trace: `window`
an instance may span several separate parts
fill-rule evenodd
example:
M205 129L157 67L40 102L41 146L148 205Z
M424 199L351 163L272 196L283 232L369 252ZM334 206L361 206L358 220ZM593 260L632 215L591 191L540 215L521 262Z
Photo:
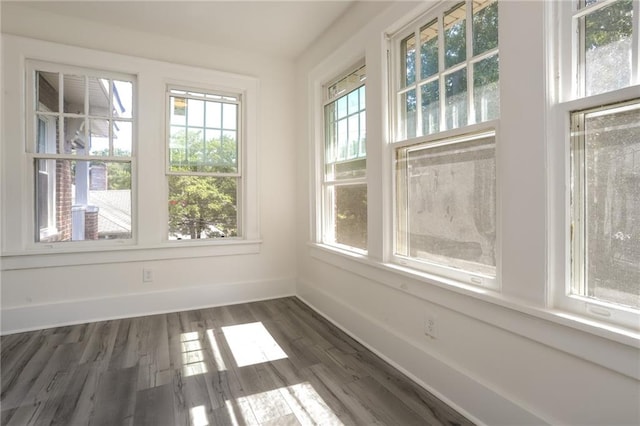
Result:
M91 240L132 239L131 201L132 197L133 129L134 122L133 101L134 77L59 65L29 62L28 67L30 77L31 121L27 150L34 172L34 242L46 243Z
M237 94L214 93L168 88L169 124L167 150L169 233L169 240L177 240L237 237L241 235L241 224L238 220L239 192L242 188L241 159L242 136L240 131L241 113L241 97Z
M471 284L496 288L496 144L495 121L499 116L498 1L466 1L445 4L424 16L392 38L392 57L394 61L394 129L392 143L395 166L395 235L393 259L400 264Z
M566 139L563 153L569 168L569 173L558 173L558 180L570 177L564 205L567 216L565 239L567 257L565 278L556 288L555 305L569 310L594 316L627 326L636 326L640 309L640 182L640 100L638 96L639 70L639 3L631 0L582 0L560 3L560 33L565 45L564 51L571 54L560 60L561 95L555 118L560 124L557 135Z
M396 140L409 139L499 118L498 0L464 1L421 20L417 26L409 28L409 32L403 32L398 44L400 69L396 77Z
M640 101L633 102L572 113L572 213L573 233L572 250L573 276L571 293L601 301L639 309L640 304Z
M327 244L344 246L363 250L367 249L367 195L366 172L366 132L365 87L366 71L364 65L345 77L325 87L325 101L324 114L325 128L324 175L322 196L323 212L322 241Z

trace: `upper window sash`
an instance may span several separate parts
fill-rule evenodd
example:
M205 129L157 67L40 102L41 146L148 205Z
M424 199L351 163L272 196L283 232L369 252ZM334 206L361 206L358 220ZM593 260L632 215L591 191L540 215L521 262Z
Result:
M592 96L640 84L640 2L632 0L575 0L559 2L560 36L560 68L562 101Z
M167 131L166 174L202 176L238 177L242 176L242 98L240 94L227 93L219 91L209 91L169 86L166 94L167 116ZM173 156L188 156L190 147L199 149L193 160L184 157L181 161ZM201 143L190 139L199 139Z
M499 112L498 2L494 0L478 1L447 2L423 15L391 38L393 100L394 110L392 122L393 134L392 139L396 142L436 133L498 118Z

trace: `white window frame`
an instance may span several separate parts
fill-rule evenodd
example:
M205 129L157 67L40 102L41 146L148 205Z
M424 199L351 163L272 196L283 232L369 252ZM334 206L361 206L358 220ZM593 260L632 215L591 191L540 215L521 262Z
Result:
M333 189L339 186L362 185L367 185L367 176L366 169L364 176L355 178L347 179L329 180L326 175L326 133L327 129L325 112L327 106L338 101L342 97L364 86L366 94L366 73L365 79L348 85L338 94L332 97L329 94L329 88L358 70L366 66L363 59L338 77L331 80L322 86L323 97L322 110L322 147L319 167L321 176L320 201L321 208L320 231L318 239L320 243L339 248L348 251L365 255L367 254L367 250L338 243L335 238L335 217L334 213L335 207L335 192ZM366 160L366 155L360 158L361 149L359 149L358 155L355 159L363 158ZM364 110L366 114L366 104Z
M497 158L500 138L499 134L500 118L475 123L473 88L473 64L499 53L499 46L477 55L473 56L473 33L471 29L473 24L473 11L472 2L466 0L466 60L445 70L444 59L444 25L441 17L462 1L445 1L425 12L405 26L389 36L388 47L390 51L389 60L390 88L389 92L390 134L389 152L393 179L392 191L393 223L391 228L389 250L387 258L390 262L428 276L441 282L497 291L501 289L500 279L501 231L498 209L500 205L500 179ZM457 143L488 136L493 137L496 154L496 213L495 276L480 274L446 265L403 256L397 253L398 206L397 175L395 170L396 150L414 145ZM467 124L451 129L446 129L446 102L444 84L446 76L465 67L467 71ZM421 115L420 86L437 79L439 83L440 131L426 135L422 135ZM438 18L438 72L424 79L420 79L420 29ZM412 89L416 89L416 137L402 139L401 107L400 96ZM402 87L402 42L413 34L416 38L416 78L413 84Z
M213 177L230 177L238 179L236 204L237 237L225 237L225 239L242 239L244 218L243 200L242 196L245 192L246 180L243 173L243 154L245 150L244 125L244 108L243 95L239 93L232 93L227 90L216 90L209 88L196 88L196 86L187 87L175 84L168 84L166 88L166 96L165 161L165 171L167 178L167 189L169 176L190 176ZM170 161L170 137L171 131L170 112L171 104L170 100L172 96L198 100L206 100L206 98L191 95L190 93L197 93L205 95L219 96L221 103L233 104L237 106L236 128L237 158L237 171L228 173L210 172L202 172L172 171ZM169 232L167 219L167 230L165 238L168 242L181 244L205 241L215 241L220 239L214 238L172 240L168 239ZM171 93L174 91L186 93L182 94ZM209 99L215 101L219 100Z
M548 277L549 281L548 304L550 308L596 321L638 330L640 322L640 309L634 309L574 293L572 262L573 242L572 238L571 173L571 152L572 142L570 134L572 113L609 105L613 106L640 98L640 55L637 49L640 37L640 3L633 1L634 13L632 51L633 56L632 83L627 87L590 96L584 96L582 72L578 61L584 57L583 48L577 35L577 22L581 16L610 5L616 0L603 0L583 10L578 10L576 1L557 2L549 11L551 22L557 22L554 32L548 34L547 44L557 59L549 73L556 85L552 89L552 102L548 110L549 130L547 152L549 167L548 183L549 203L548 210L549 222L547 238L549 242L548 259L549 268Z
M58 247L76 249L82 248L134 245L137 237L136 220L136 188L135 173L137 161L136 157L137 135L137 106L135 101L137 86L137 80L135 75L66 64L27 59L25 64L26 76L25 84L26 88L26 107L25 158L27 170L34 170L34 173L30 173L27 182L34 196L30 197L27 208L32 218L27 225L27 233L32 236L27 243L27 247L35 249L44 248L50 249ZM35 163L36 159L46 159L55 160L121 162L130 164L131 174L131 238L107 240L54 241L34 241L37 229L37 211L35 198ZM61 118L69 114L62 111L54 112L37 112L35 108L37 103L36 78L36 71L59 73L61 79L63 74L70 75L78 75L131 82L133 86L133 109L131 118L118 118L118 121L126 121L132 123L132 140L131 155L126 157L113 155L105 156L98 156L86 154L50 154L37 152L37 133L39 116L56 116ZM61 120L57 130L60 140L64 138L64 120ZM92 116L89 112L89 105L85 105L85 111L77 115L88 119ZM63 97L64 93L59 93L59 98ZM113 141L110 137L110 148Z

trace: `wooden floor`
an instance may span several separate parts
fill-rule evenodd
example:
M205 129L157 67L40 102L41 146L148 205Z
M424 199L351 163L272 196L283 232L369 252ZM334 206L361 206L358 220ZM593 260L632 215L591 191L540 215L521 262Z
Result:
M4 336L1 340L1 425L236 425L296 425L301 424L336 425L466 425L470 422L325 320L295 297L186 312L93 323Z

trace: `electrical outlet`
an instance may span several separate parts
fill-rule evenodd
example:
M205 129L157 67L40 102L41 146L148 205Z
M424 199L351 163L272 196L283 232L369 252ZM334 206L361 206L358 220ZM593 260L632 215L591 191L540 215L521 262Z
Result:
M153 280L153 273L152 269L148 269L147 268L143 269L143 282L152 282Z
M424 327L424 334L433 339L437 339L437 323L435 315L431 314L427 314L425 318Z

